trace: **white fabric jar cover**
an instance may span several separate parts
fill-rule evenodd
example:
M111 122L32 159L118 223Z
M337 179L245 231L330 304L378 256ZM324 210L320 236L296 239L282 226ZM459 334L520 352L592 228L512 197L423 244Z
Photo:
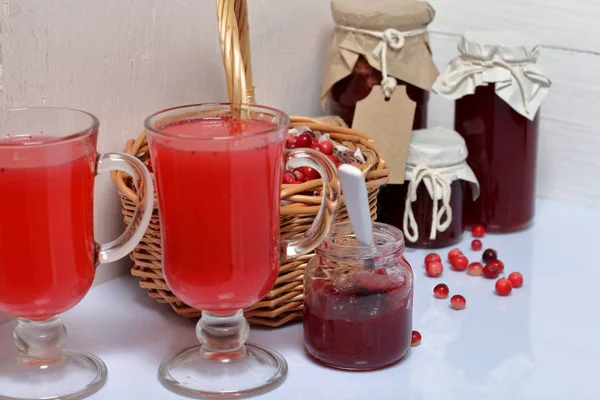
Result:
M449 63L448 67L438 78L433 87L434 92L448 99L455 100L474 93L478 86L486 86L490 83L495 83L495 93L517 112L530 120L534 119L551 86L551 82L537 62L539 57L540 47L539 43L533 39L517 33L506 31L469 31L464 34L458 46L460 55Z
M479 196L479 184L475 175L466 162L468 153L465 141L458 133L451 129L440 127L428 129L416 130L412 132L408 153L407 166L405 174L405 184L408 184L403 223L403 229L406 239L415 243L419 237L419 232L412 208L412 203L417 200L417 189L422 182L433 201L431 234L430 232L430 240L434 240L439 232L445 231L450 225L452 221L452 210L450 203L452 181L461 180L469 182L472 188L473 201ZM437 203L441 201L441 208ZM441 222L445 215L445 222Z

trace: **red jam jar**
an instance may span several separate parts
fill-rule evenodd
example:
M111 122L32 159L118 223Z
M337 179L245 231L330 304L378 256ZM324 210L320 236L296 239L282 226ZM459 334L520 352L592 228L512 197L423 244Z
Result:
M379 223L373 225L375 248L374 255L371 247L360 245L356 240L350 223L335 224L326 240L317 248L316 253L307 266L304 278L304 336L306 349L312 358L331 367L349 370L370 370L382 368L395 363L404 357L410 348L412 335L413 271L404 256L404 241L402 232L395 227Z
M432 59L427 31L427 27L435 18L435 10L426 2L414 0L381 0L374 2L366 2L362 0L331 0L332 15L336 25L334 30L323 81L322 102L324 106L330 98L332 113L341 117L348 126L352 126L356 104L367 97L376 86L388 96L396 85L405 85L408 97L416 103L416 108L413 129L425 128L427 121L427 105L429 98L429 92L438 75L438 71Z
M540 107L552 84L538 65L539 46L536 41L525 36L508 32L467 32L463 37L459 46L460 56L451 62L446 72L439 77L434 89L440 94L450 99L456 99L455 112L455 128L465 139L469 154L468 161L479 181L481 193L477 201L466 203L464 217L465 225L484 224L488 232L510 232L522 230L530 226L534 220L536 187L536 170Z
M473 172L467 163L467 148L464 140L456 131L438 126L437 128L413 131L408 153L405 183L401 185L388 185L388 191L394 191L392 197L402 200L395 204L380 204L386 211L385 222L401 228L404 233L406 245L410 247L434 249L453 245L461 241L463 230L463 203L466 198L464 188L469 187L469 194L476 198L478 194L478 182Z

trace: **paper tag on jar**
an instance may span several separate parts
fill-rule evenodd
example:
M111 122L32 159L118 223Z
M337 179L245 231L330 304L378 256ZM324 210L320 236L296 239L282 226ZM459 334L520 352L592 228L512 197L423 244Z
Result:
M369 95L357 103L352 128L363 132L371 136L390 170L389 183L394 184L400 184L404 183L406 164L412 128L416 107L416 103L409 98L406 91L406 86L398 85L393 92L391 97L387 102L381 86L374 86Z

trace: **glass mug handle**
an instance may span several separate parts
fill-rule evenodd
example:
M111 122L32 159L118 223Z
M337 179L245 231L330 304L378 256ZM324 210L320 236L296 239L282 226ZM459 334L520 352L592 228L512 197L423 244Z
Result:
M133 251L143 237L149 224L152 215L154 202L154 187L151 175L143 163L135 157L122 153L111 152L103 154L98 158L96 170L98 174L114 171L122 171L133 177L134 183L137 189L138 197L138 202L130 223L122 234L116 239L110 242L103 244L98 244L97 249L97 256L98 264L103 264L116 261L126 256Z
M339 203L340 196L341 192L339 180L335 166L327 156L315 150L302 148L304 149L285 150L285 166L289 164L294 167L307 166L313 168L318 171L323 182L322 196L322 200L319 211L310 228L300 237L282 241L283 257L286 258L307 254L316 248L325 238L334 222Z

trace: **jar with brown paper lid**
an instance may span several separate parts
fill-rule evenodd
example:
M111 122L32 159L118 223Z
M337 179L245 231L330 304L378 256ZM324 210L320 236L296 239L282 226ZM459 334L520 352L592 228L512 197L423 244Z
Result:
M412 132L404 184L392 186L395 199L402 199L394 204L386 204L386 222L403 230L407 247L440 248L450 246L461 241L463 230L463 204L465 196L465 187L470 186L469 192L475 200L479 193L479 185L476 177L466 161L468 153L464 139L456 132L447 128L438 127L430 129L418 130Z
M477 31L467 33L461 38L458 48L460 55L449 64L445 72L440 75L434 86L434 90L443 97L456 100L455 115L455 130L465 138L469 153L468 161L481 184L481 193L478 199L465 207L465 221L467 225L483 224L489 232L510 232L524 229L532 224L534 216L536 179L537 145L541 104L549 92L551 82L538 63L540 48L538 41L524 35L512 32Z
M365 99L376 86L380 86L388 99L397 85L406 85L408 97L416 103L416 110L413 122L413 129L426 128L429 92L438 75L438 71L432 59L427 31L427 27L434 19L435 11L428 3L414 0L332 0L331 7L335 25L324 74L321 100L324 108L330 98L332 113L343 118L348 125L352 126L357 102Z

